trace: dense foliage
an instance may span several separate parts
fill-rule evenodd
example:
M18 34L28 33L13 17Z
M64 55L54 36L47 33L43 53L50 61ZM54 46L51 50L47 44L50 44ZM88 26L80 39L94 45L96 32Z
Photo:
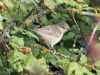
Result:
M88 36L88 34L92 32L96 25L97 20L98 19L94 20L96 16L100 18L100 1L98 0L0 0L0 75L27 75L25 74L32 75L100 75L100 71L94 68L92 64L92 61L88 61L90 60L86 54L86 50L87 42L90 40L86 40L86 36ZM69 25L71 29L69 32L65 33L61 41L56 45L54 47L56 50L60 55L57 55L58 59L58 60L51 54L49 49L40 39L33 31L34 29L38 27L42 27L60 22L61 21L66 21ZM98 26L98 31L100 30Z

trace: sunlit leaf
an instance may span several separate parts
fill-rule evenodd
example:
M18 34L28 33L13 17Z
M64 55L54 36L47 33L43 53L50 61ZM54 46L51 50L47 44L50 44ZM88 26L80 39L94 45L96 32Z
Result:
M77 62L70 62L69 64L68 75L73 75L71 74L78 75L83 75L82 68Z
M44 4L48 6L49 8L54 9L54 8L56 4L54 0L45 0L44 3Z
M11 36L11 41L16 44L20 46L24 46L24 39L23 38L19 38L15 36Z
M81 53L80 62L83 63L87 62L87 59L86 55L82 54Z

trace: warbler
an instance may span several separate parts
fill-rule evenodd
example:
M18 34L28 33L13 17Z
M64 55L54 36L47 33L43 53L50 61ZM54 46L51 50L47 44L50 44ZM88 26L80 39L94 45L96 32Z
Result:
M54 45L58 43L61 39L65 32L69 31L70 29L69 25L64 21L62 21L56 24L46 26L42 28L38 28L37 30L37 28L32 31L36 32L37 36L38 34L43 41L44 39L44 41L47 45L50 49L51 47L51 51L56 52L56 51L53 47Z

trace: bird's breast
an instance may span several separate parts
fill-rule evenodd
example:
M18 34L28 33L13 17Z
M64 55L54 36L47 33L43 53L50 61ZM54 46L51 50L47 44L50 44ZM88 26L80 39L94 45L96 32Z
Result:
M52 47L60 41L63 35L62 33L61 35L57 37L58 36L55 36L47 35L41 37L45 40L43 41L46 41L49 45L53 46Z

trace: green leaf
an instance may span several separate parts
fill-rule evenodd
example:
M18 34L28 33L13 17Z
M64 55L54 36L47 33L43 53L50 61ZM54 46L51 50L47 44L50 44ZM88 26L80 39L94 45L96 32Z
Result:
M44 25L48 25L48 23L49 23L47 18L45 14L43 17L42 15L42 19L41 17L42 22Z
M22 60L24 61L27 57L27 56L20 52L15 51L11 51L9 56L10 58L8 60L12 65L16 62L18 62L18 60ZM20 62L21 61L19 61L19 62Z
M86 67L82 67L82 70L84 74L89 75L95 75L95 74L89 71Z
M49 67L46 63L44 58L40 58L42 59L38 59L38 60L33 62L33 71L34 75L50 75L49 72Z
M36 35L29 31L25 31L25 34L31 38L32 37L38 40L39 42L39 39Z
M25 4L20 4L20 8L26 13L27 11L25 6L23 5Z
M23 71L23 68L22 63L24 63L27 58L27 55L24 55L23 53L15 51L11 51L9 55L9 57L7 61L8 61L11 68L19 72Z
M54 19L58 19L62 17L63 16L59 13L55 13L57 14L52 13L51 15L53 18Z
M66 72L68 68L68 66L69 62L70 64L69 59L63 58L62 58L58 61L59 65L57 66L59 66L65 70Z
M24 40L25 39L21 38L15 36L11 36L10 40L12 40L10 41L20 46L24 46Z
M17 33L19 29L15 26L14 25L14 30L11 31L11 34L16 34Z
M34 48L32 49L32 53L36 58L40 53L40 49L38 48Z
M32 71L33 67L33 63L37 60L35 58L32 54L28 54L26 60L25 58L25 62L21 65L23 65L23 69L25 70Z
M56 3L60 4L61 3L65 3L67 1L65 0L55 0L56 2Z
M81 72L82 68L77 62L70 62L69 64L68 75L83 75L83 73L82 70Z
M21 63L18 62L14 64L13 67L13 68L19 72L22 72L23 71L23 67L22 67Z
M44 53L44 57L47 62L51 62L52 64L57 65L57 61L58 62L56 58L50 53L49 52L45 54Z
M82 63L86 63L87 62L87 58L86 55L82 54L81 53L80 62Z
M71 32L70 32L66 34L65 34L62 39L63 40L67 40L71 39L75 37L75 33Z
M56 4L54 0L45 0L44 3L46 5L51 9L55 9L54 8Z
M69 56L69 52L68 49L67 49L63 47L59 47L59 49L57 49L57 53L58 52L65 55Z

